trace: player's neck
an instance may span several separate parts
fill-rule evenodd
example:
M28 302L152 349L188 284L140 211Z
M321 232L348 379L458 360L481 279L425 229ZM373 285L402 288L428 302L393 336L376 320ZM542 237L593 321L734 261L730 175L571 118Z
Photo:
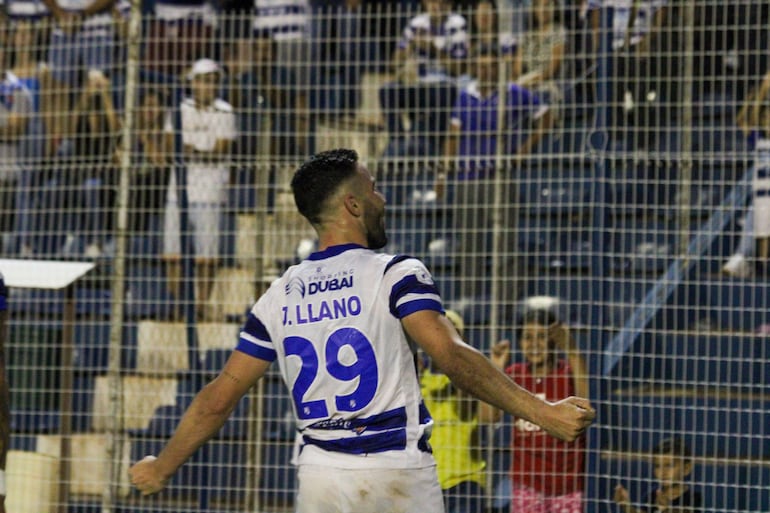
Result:
M357 230L350 230L343 227L337 227L338 229L330 228L319 232L318 248L320 252L330 247L349 244L357 244L364 247L367 247L367 242L366 237Z

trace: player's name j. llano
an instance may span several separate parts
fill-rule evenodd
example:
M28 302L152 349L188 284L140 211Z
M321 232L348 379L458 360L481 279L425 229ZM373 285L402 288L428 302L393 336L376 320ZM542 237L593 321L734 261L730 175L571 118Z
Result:
M361 299L357 296L353 295L348 297L329 299L321 299L318 301L292 305L282 307L283 317L283 325L304 324L313 323L328 320L358 316L362 310L362 304Z

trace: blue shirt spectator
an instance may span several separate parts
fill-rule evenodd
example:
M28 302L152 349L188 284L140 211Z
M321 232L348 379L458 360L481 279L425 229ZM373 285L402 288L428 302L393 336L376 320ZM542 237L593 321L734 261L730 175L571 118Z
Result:
M499 95L497 89L486 95L480 90L478 81L474 81L459 93L450 123L453 129L459 129L457 152L457 162L461 175L471 179L477 171L483 173L494 168L494 157L497 151L497 139ZM514 83L508 85L506 97L506 141L505 154L515 153L527 139L527 120L536 120L545 115L548 109L534 93Z

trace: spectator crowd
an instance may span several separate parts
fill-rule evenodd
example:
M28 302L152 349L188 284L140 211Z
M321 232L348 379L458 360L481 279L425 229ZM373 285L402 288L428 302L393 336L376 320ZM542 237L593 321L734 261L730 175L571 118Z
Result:
M379 85L378 100L388 144L378 159L401 162L408 158L434 158L440 163L435 192L475 212L476 225L455 227L466 245L480 248L478 258L486 259L491 249L474 238L487 222L483 198L490 197L491 178L537 150L542 137L554 132L577 108L596 107L597 60L606 53L611 56L610 135L619 149L652 149L681 98L681 4L665 0L465 0L388 0L252 0L158 0L134 6L142 12L140 69L131 152L131 229L137 232L163 228L170 291L176 291L179 245L177 182L173 164L184 161L187 171L186 193L204 295L219 260L218 235L233 173L253 167L254 158L295 159L313 153L318 120L350 119L362 103L362 74L372 71L388 78ZM26 257L37 255L98 258L114 251L114 213L123 139L130 4L125 0L0 0L0 202L3 254ZM750 90L764 73L766 57L752 50L765 47L768 23L744 23L740 20L767 20L767 6L714 1L695 7L695 42L707 58L695 61L694 93L706 92L730 75L736 96ZM471 277L480 265L470 257L461 259L464 272ZM262 152L257 139L267 129L269 145ZM766 260L766 238L763 234L758 253ZM503 194L506 205L516 203L511 191ZM725 12L734 23L721 22L716 14ZM511 211L504 219L516 224Z

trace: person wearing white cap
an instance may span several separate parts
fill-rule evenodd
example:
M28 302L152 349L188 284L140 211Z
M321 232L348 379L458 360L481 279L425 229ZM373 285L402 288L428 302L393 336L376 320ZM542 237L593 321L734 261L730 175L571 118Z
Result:
M219 258L219 232L229 179L229 168L226 161L237 135L236 120L231 105L216 96L223 72L217 61L205 58L194 62L188 75L193 96L183 100L180 106L182 139L187 170L186 191L189 205L188 216L193 235L196 264L196 302L201 313L203 304L208 297ZM181 264L180 230L176 175L172 172L167 197L164 225L164 258L167 263L167 278L170 294L178 298ZM167 134L173 134L174 128L169 118L165 130Z

